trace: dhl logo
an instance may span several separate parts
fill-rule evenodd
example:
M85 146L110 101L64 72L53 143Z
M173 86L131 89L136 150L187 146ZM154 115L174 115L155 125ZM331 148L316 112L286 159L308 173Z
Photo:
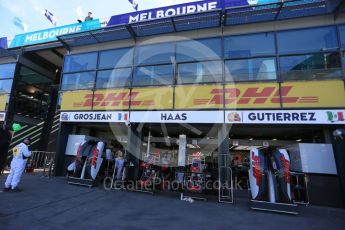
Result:
M89 107L94 106L106 107L125 106L129 106L130 103L132 107L135 106L151 106L155 104L153 100L136 100L137 95L138 97L139 92L131 92L133 93L125 92L121 92L117 93L99 93L91 94L93 93L87 94L85 95L82 102L77 102L73 104L73 107Z
M280 103L319 103L319 96L305 96L303 97L289 96L289 94L293 88L293 86L282 86L279 91L279 87L249 87L242 93L240 89L236 88L231 88L227 87L224 89L212 89L210 93L214 96L210 99L195 99L194 102L195 105L211 104L227 104L225 105L234 104L264 104L268 102L279 104Z

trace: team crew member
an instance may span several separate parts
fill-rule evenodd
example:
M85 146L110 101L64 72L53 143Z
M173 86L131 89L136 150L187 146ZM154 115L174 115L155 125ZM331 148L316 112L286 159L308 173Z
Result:
M31 156L31 152L30 152L28 147L31 141L30 138L25 138L24 141L13 148L13 159L11 163L11 169L6 181L4 191L22 191L18 187L22 174L23 173L26 166L27 160L27 158Z

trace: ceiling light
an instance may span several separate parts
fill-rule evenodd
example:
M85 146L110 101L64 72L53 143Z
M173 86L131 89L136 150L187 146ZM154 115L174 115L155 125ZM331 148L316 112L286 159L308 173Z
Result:
M186 144L187 148L193 149L197 148L195 146L191 144L187 144L187 146Z
M296 142L301 142L303 140L301 139L297 139Z
M271 140L276 141L278 140L275 138Z
M254 139L252 138L248 139L251 141Z

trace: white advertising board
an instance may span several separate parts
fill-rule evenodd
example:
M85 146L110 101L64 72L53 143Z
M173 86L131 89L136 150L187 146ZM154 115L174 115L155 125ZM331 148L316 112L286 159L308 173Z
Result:
M5 121L6 115L6 113L0 113L0 121Z
M82 112L62 112L60 116L60 121L63 122L124 122L128 120L129 118L129 113L127 112L101 112L89 111L86 111Z
M324 144L302 143L299 144L292 145L287 148L289 152L291 161L291 170L294 171L307 173L330 174L337 175L337 170L334 157L332 145L330 144Z
M192 123L224 123L224 111L140 111L136 112L130 112L130 121L134 123Z
M225 122L228 123L258 124L345 124L345 110L338 110L261 110L239 111L225 111Z

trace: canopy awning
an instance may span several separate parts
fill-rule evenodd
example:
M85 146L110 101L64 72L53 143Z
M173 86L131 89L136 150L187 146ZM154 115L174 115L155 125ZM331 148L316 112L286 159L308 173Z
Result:
M339 0L284 0L273 3L251 6L233 7L222 10L221 9L193 14L183 15L132 23L124 25L119 25L83 32L65 35L58 37L59 41L68 49L72 47L99 43L127 39L135 39L138 37L150 36L160 34L166 34L176 32L196 30L201 29L221 27L222 25L227 26L288 19L327 14L334 14L335 18L340 13L345 11L345 1Z

